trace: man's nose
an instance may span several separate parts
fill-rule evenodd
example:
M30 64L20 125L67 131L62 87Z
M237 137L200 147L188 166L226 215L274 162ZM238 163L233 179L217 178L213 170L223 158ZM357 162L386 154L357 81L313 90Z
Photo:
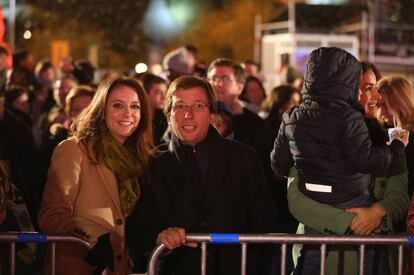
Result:
M219 80L215 81L215 85L218 87L222 87L224 85L224 81L221 79L217 79Z
M189 106L190 107L186 110L185 111L185 116L183 116L187 119L192 119L194 117L194 113L193 108Z

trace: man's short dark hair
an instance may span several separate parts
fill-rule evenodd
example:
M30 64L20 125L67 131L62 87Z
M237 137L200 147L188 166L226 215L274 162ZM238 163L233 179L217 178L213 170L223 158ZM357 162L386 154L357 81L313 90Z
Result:
M256 62L250 59L246 59L243 63L244 64L248 64L256 66L259 70L260 69L260 65Z
M94 66L88 61L86 60L83 60L76 62L73 72L74 77L76 78L79 84L87 85L91 85L94 79L94 74L95 70Z
M172 106L172 98L176 93L177 91L190 89L191 88L199 87L205 90L206 95L208 100L209 108L210 113L216 113L217 109L216 100L215 94L211 85L206 79L194 76L181 76L174 80L170 85L167 92L166 100L166 104L164 110L166 114L170 113Z
M50 69L51 67L53 70L53 66L52 64L49 60L45 60L38 63L35 68L35 75L38 77L40 77L42 73L43 73Z
M24 60L29 56L29 51L27 51L23 50L25 51L20 51L13 54L12 58L13 62L13 67L20 66L20 63Z
M194 57L197 57L198 55L198 50L195 46L191 44L188 44L184 46L187 50L188 51L194 55Z
M152 88L153 84L162 84L160 83L167 85L167 81L164 79L154 74L150 73L142 73L138 78L139 82L140 81L144 88L147 93L149 93Z
M208 69L208 74L213 68L220 67L230 67L232 68L234 72L235 80L239 83L244 84L246 79L246 76L244 70L239 63L236 62L230 59L224 58L218 58L213 61L210 65Z
M14 100L15 100L23 94L26 93L28 93L28 90L22 87L14 85L12 85L8 87L5 93L4 101L6 105L11 106L12 106Z

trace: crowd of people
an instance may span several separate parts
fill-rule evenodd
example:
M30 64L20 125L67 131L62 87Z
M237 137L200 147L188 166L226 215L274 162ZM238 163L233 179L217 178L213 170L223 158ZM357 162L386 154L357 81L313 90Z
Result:
M95 68L87 61L63 60L57 70L48 60L36 64L28 51L13 53L13 68L8 70L5 62L0 62L0 231L37 231L57 235L72 235L85 240L93 246L90 250L72 243L58 243L56 249L56 274L100 274L105 268L112 274L126 274L145 271L149 253L156 244L162 243L172 251L162 257L158 274L195 274L199 272L200 251L195 243L186 243L186 233L280 233L318 235L388 235L414 233L414 203L409 202L414 186L414 156L412 139L414 130L414 91L409 81L401 75L382 75L374 64L359 61L346 51L336 48L319 48L310 53L304 77L296 71L287 76L284 83L267 92L257 63L247 60L242 63L226 58L217 58L207 65L197 59L198 51L193 45L187 45L170 52L163 60L165 71L159 75L150 73L132 74L112 73L95 82ZM240 247L217 245L207 247L207 274L240 274ZM17 274L38 274L51 271L51 254L41 245L19 245L17 257ZM273 246L258 245L249 247L247 274L278 274L281 265L279 249ZM320 249L311 245L294 245L287 258L287 269L295 274L318 274L320 270ZM331 245L327 255L326 274L358 274L358 248ZM396 250L376 245L366 250L364 274L397 274ZM0 246L0 274L8 274L8 247ZM0 47L0 58L9 53Z

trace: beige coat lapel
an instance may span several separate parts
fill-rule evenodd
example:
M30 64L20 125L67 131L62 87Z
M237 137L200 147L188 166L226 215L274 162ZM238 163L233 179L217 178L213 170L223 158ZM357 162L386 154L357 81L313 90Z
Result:
M110 195L111 198L117 211L123 215L123 214L120 203L120 198L118 188L117 180L115 175L112 171L108 169L104 163L102 163L97 166L98 173L102 182L104 186L107 190Z

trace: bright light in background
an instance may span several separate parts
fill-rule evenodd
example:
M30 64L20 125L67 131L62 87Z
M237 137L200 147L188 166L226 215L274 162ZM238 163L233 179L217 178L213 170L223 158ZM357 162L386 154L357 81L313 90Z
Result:
M309 4L316 4L314 5L323 4L345 4L349 1L343 0L309 0L308 3Z
M148 68L146 64L142 63L138 63L137 65L136 63L135 70L137 74L146 72Z
M23 38L26 39L30 39L32 35L31 31L30 30L26 30L23 35Z
M193 9L189 4L191 3L187 3L183 2L177 3L172 2L170 8L171 13L175 20L178 24L181 27L185 27L190 20L191 18L194 13Z
M190 0L151 0L144 18L144 30L146 33L159 40L170 37L176 33L181 29L187 27L195 14L197 3L195 3Z
M166 0L151 0L146 13L144 17L144 31L152 37L156 39L161 39L166 38L172 35L178 31L178 27L176 22L175 22L169 9L165 1Z
M163 71L163 68L161 64L155 64L153 65L152 65L150 69L152 73L156 75L160 75Z

